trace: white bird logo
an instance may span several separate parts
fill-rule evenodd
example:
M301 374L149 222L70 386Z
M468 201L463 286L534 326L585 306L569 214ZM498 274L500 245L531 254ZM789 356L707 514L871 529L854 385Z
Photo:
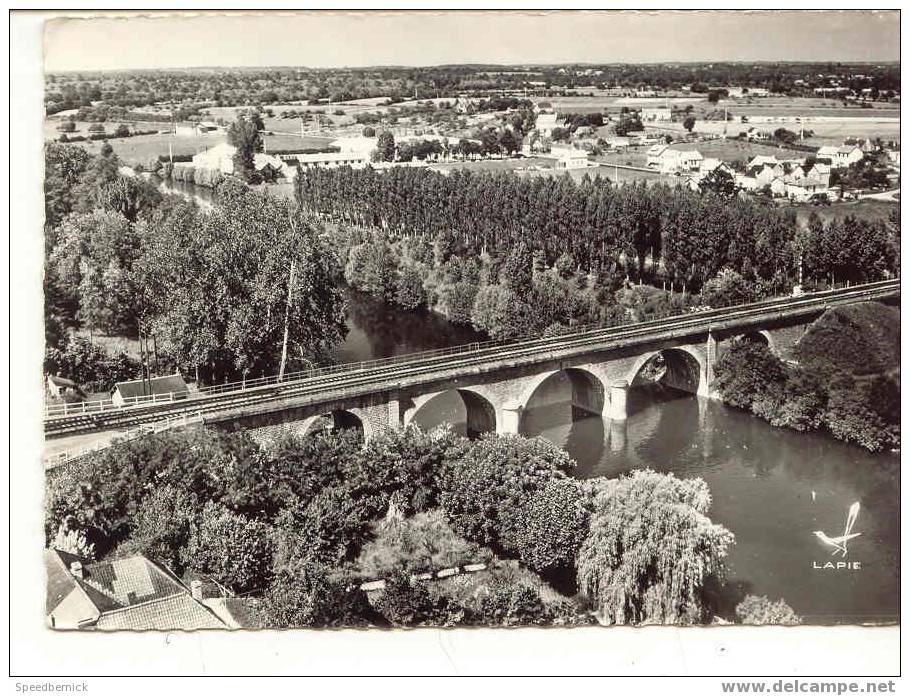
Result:
M844 557L847 555L847 542L861 535L861 533L851 533L860 509L860 502L854 502L850 507L847 514L845 529L843 535L835 538L828 537L823 531L815 531L814 535L822 541L826 545L834 548L832 555L839 553Z

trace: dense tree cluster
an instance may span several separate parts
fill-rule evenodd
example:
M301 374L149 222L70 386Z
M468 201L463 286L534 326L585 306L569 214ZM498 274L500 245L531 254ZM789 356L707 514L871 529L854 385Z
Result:
M899 446L900 407L899 390L899 310L873 302L830 310L812 326L797 347L798 365L786 364L762 342L741 340L734 343L720 358L715 368L715 383L724 400L731 405L749 411L775 425L810 431L824 428L837 438L877 451Z
M677 187L635 185L613 186L601 179L537 178L458 172L446 176L427 170L402 168L384 171L342 169L311 169L300 173L297 195L304 209L342 223L381 230L389 237L419 237L460 255L501 257L521 242L527 243L551 267L562 254L568 254L575 268L587 273L631 278L659 285L668 282L694 290L726 268L760 284L765 294L785 289L795 281L800 260L818 280L854 281L878 279L896 270L896 231L888 224L851 219L810 224L807 233L799 235L793 214L727 195L722 182L701 194ZM830 238L843 238L849 250L839 254Z
M708 496L703 483L650 473L625 479L582 482L566 476L575 464L556 446L541 439L490 435L473 442L440 429L425 433L415 429L383 432L365 444L349 431L284 436L259 446L244 432L223 433L199 427L161 433L123 442L54 472L48 481L45 531L48 543L63 543L101 558L143 553L179 573L208 578L236 592L257 597L262 626L340 625L579 624L592 622L589 606L611 621L698 621L702 615L698 590L707 575L718 571L731 535L705 518ZM459 582L424 582L418 575L480 561L490 567ZM556 573L575 575L577 562L584 595L576 599L543 588L544 578ZM640 519L644 508L657 525L640 541L622 520ZM621 597L594 579L612 577L625 584ZM385 587L367 598L359 584L384 579ZM677 582L666 581L667 563L673 563ZM608 553L620 546L634 551L634 556Z
M344 302L339 285L341 270L314 226L303 218L295 206L253 190L231 176L215 187L216 206L208 211L177 196L163 197L149 180L121 173L120 162L108 146L95 157L76 146L49 144L46 153L46 332L49 349L64 349L69 331L82 327L119 336L155 335L156 346L181 368L209 380L276 371L287 327L288 354L292 362L322 359L344 335ZM49 353L49 363L62 368L68 363Z

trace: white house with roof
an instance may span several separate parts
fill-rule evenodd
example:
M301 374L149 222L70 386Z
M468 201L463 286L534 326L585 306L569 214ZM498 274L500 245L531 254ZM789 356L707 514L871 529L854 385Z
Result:
M605 138L606 146L613 149L623 149L628 148L631 144L631 140L629 137L621 136L613 136Z
M219 125L213 122L201 122L197 123L176 123L174 132L177 137L193 137L203 135L209 135L218 133L220 129Z
M317 153L298 154L282 156L290 164L296 163L305 168L313 168L318 167L333 168L345 166L349 166L356 169L365 167L371 160L370 154L351 152L321 152Z
M585 168L589 166L588 152L586 151L573 148L551 148L551 155L558 157L555 165L555 169L576 169Z
M556 112L548 113L541 112L537 117L535 127L542 136L546 137L550 137L554 129L563 126L560 121Z
M814 195L828 193L830 180L830 169L813 165L809 167L803 165L795 167L785 175L783 179L786 189L785 196L800 202L808 200Z
M647 161L646 163L648 167L655 167L659 168L661 165L663 153L669 149L668 144L662 143L664 144L656 144L650 147L647 151Z
M701 167L704 157L696 150L676 150L666 145L654 145L647 152L647 166L656 168L665 173L677 173L698 171Z
M223 174L233 174L234 170L233 158L236 152L236 147L227 143L220 143L193 156L192 163L194 168L219 171ZM270 169L276 174L290 179L294 177L295 171L280 157L263 153L255 153L254 158L254 167L259 173Z
M863 159L864 154L861 148L855 145L844 145L840 146L824 146L819 149L817 153L817 158L830 160L832 167L836 169L849 167L850 165Z
M757 155L748 162L747 167L761 167L767 164L774 166L780 162L775 155Z
M368 137L359 136L355 137L341 137L331 142L330 146L336 148L343 154L354 154L364 156L369 160L370 156L377 146L378 139L374 137Z

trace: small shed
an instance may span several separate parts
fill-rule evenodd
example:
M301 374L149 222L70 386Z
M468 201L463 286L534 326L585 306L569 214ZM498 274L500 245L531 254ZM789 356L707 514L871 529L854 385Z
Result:
M81 390L77 384L71 380L55 375L47 375L47 386L49 393L53 396L58 398L71 393L81 394Z
M161 400L166 400L170 398L174 400L185 399L189 395L187 386L180 373L175 374L117 383L111 393L111 398L115 405L121 406L144 401L151 396L157 397Z

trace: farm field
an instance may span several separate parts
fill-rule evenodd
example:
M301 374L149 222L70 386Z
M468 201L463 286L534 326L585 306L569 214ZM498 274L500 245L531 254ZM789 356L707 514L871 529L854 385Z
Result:
M775 156L779 159L804 159L808 153L781 146L727 139L717 139L685 144L672 144L671 148L679 150L696 149L705 157L717 158L727 162L741 160L746 162L759 155Z
M848 137L861 138L872 138L879 137L885 140L900 141L900 122L896 121L869 118L832 121L812 121L801 123L805 128L814 132L813 138L807 140L807 144L817 145L838 144ZM801 124L796 122L752 123L742 123L737 120L727 122L727 133L734 135L747 131L749 127L755 127L761 130L774 130L781 127L798 132ZM709 121L697 120L694 130L695 133L723 134L724 121ZM677 133L685 132L681 123L669 123L660 130Z
M77 143L91 153L95 154L99 152L104 142L109 142L117 156L128 166L144 165L152 159L169 153L169 145L174 156L194 155L201 151L224 141L226 136L219 134L178 138L171 134L157 134L118 139L89 141Z
M203 150L226 141L226 134L219 133L191 136L176 136L171 133L158 133L158 134L112 139L108 140L118 157L126 164L132 166L139 164L143 165L155 157L168 155L170 150L174 156L194 155ZM263 136L266 151L278 149L299 148L326 148L335 139L330 137L302 136L286 133ZM92 153L98 153L105 141L101 140L74 142ZM44 132L51 135L50 139L57 139L59 134L53 125L48 131L47 124ZM109 134L117 125L107 124ZM86 135L84 130L79 134Z
M838 202L827 206L820 206L802 205L792 206L796 214L797 220L800 224L805 224L814 211L823 221L850 216L870 221L887 219L893 209L899 206L899 204L876 200L862 199L863 200Z

